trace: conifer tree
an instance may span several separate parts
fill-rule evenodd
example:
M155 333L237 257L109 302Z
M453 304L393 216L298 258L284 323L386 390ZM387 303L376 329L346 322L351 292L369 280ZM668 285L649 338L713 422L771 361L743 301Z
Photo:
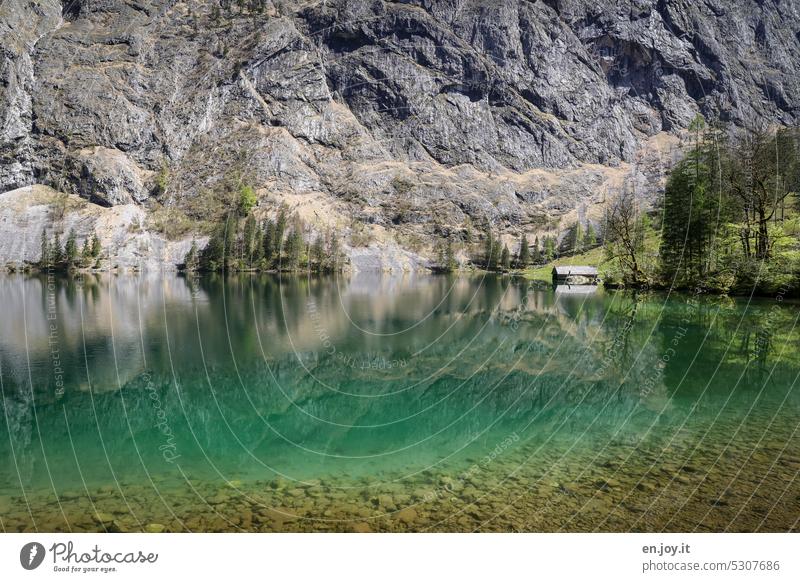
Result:
M50 250L51 252L51 264L55 266L61 266L64 260L64 250L62 247L60 240L60 235L57 231L55 234L53 243Z
M524 233L521 238L519 251L517 257L516 264L517 268L526 268L530 262L531 257L528 240Z
M510 269L510 252L507 245L504 245L502 249L501 254L500 263L502 270L506 271Z
M40 267L48 267L50 264L51 256L51 252L49 243L47 239L46 231L44 229L41 234L41 250L40 259L39 263Z
M537 265L541 262L541 258L540 242L538 236L536 236L534 242L531 257L533 264Z
M64 249L64 259L68 267L72 267L77 259L78 253L75 229L71 229L68 234L68 237Z
M555 256L555 241L553 237L547 236L544 240L544 258L546 262L550 262L554 260Z
M91 246L91 258L97 258L100 256L102 249L100 239L95 232L92 237Z
M85 238L82 246L81 255L81 262L84 267L90 266L92 256L91 253L91 242L89 238Z

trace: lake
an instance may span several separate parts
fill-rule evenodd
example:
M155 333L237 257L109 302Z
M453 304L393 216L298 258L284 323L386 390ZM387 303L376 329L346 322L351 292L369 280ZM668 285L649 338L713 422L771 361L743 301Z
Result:
M0 376L3 404L0 426L0 525L8 531L796 531L800 517L800 396L796 387L800 365L799 306L780 297L756 300L568 289L504 277L361 274L330 277L127 275L88 275L72 278L14 275L0 276Z

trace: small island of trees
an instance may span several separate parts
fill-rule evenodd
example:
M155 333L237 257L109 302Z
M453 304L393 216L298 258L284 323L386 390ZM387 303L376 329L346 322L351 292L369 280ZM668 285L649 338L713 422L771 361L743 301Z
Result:
M71 229L68 234L66 240L62 246L60 233L56 231L50 239L44 229L41 234L40 253L40 259L34 266L40 270L50 270L69 271L78 269L99 268L102 249L100 240L96 233L84 238L82 243L79 242L75 230Z
M301 218L296 214L290 214L286 205L279 207L276 218L259 222L253 214L257 199L254 190L248 186L243 186L239 193L239 202L236 210L228 213L222 222L215 227L206 246L201 250L193 243L185 258L183 268L188 271L228 272L256 272L277 271L294 272L302 270L314 272L336 272L342 269L344 261L339 238L333 230L312 237Z

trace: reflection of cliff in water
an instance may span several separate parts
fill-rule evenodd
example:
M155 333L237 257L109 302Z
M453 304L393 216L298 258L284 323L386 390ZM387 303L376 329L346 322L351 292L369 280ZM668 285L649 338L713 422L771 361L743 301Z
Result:
M736 319L749 317L739 308L602 292L581 297L554 294L552 289L496 278L412 277L399 281L378 276L330 279L262 277L208 278L116 278L78 287L61 284L56 293L67 390L61 399L49 398L52 373L41 305L44 286L39 279L4 280L7 310L3 324L28 325L35 408L26 381L24 332L4 337L2 374L10 437L0 445L5 460L12 461L8 442L12 442L24 475L41 475L41 448L64 474L75 472L72 445L81 451L82 465L133 470L139 465L166 467L161 456L165 423L184 460L247 471L285 465L316 467L326 463L338 471L357 471L365 455L383 455L382 462L412 465L434 461L472 442L489 446L498 438L515 431L529 438L562 438L586 432L594 438L636 441L652 422L678 422L690 410L714 414L723 402L746 402L753 397L754 384L742 384L731 394L749 357L747 344L733 342ZM770 389L759 398L766 407L782 398L798 362L784 358L776 364ZM788 405L797 408L797 397L789 395ZM17 320L19 311L37 315ZM37 421L45 445L38 442Z

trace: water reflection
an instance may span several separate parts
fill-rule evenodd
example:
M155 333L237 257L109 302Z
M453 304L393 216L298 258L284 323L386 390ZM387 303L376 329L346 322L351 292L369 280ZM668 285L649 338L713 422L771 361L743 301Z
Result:
M546 443L545 451L563 446L575 461L600 447L633 446L643 448L705 439L719 447L735 428L753 417L753 410L777 420L767 426L776 440L791 434L800 399L791 389L798 372L796 317L796 306L701 298L563 289L511 278L360 274L351 277L179 276L144 274L135 277L103 275L69 279L15 276L0 277L0 375L3 393L0 488L62 491L83 483L143 482L155 475L178 479L190 476L211 480L285 478L304 480L346 476L352 480L395 481L432 470L451 470L516 435L522 444Z

